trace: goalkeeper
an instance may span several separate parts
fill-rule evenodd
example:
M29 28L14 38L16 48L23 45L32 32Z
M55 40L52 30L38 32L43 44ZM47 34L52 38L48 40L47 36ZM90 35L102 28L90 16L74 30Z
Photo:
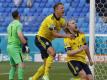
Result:
M23 35L22 30L22 24L20 22L20 18L19 14L17 10L16 10L12 12L12 16L14 20L10 23L7 29L8 35L8 41L7 50L10 57L10 64L11 66L9 74L9 80L14 80L14 76L17 68L18 68L18 80L24 80L23 77L24 69L23 71L24 65L22 57L22 45L21 45L22 43L25 48L25 51L28 52L29 52L29 49L27 45L27 42Z
M74 76L74 80L93 80L93 77L88 65L87 66L86 60L86 56L87 56L91 66L93 64L90 54L88 46L87 46L84 33L79 32L79 30L77 28L76 24L74 20L72 20L68 22L68 26L66 30L65 31L66 33L70 33L74 35L75 36L71 39L72 38L64 38L65 49L67 53L67 61L68 67Z

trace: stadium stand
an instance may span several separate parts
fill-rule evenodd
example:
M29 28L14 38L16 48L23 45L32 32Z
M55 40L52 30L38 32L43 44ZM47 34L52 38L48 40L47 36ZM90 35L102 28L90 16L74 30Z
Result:
M64 18L65 16L67 20L68 19L75 18L77 22L77 24L81 31L85 32L86 34L89 33L89 2L86 2L89 0L33 0L33 3L31 8L27 7L26 2L26 0L22 0L22 4L21 2L20 6L16 7L13 1L14 0L0 0L0 33L6 33L6 29L8 25L12 19L11 16L11 12L17 8L20 13L21 17L21 21L23 24L24 29L23 27L24 34L25 33L35 33L37 32L40 25L40 24L45 17L49 14L53 12L53 11L52 7L55 3L60 2L64 3L65 9L65 13ZM96 19L96 33L98 33L102 34L107 33L107 23L104 22L102 17L101 17L100 9L98 8L96 8L97 12ZM99 7L103 9L101 11L105 11L105 8L102 8L103 7L102 4L103 2L104 4L105 0L102 0L102 2L97 2L100 0L96 0L97 5L95 5ZM104 52L104 50L101 50L96 48L96 52ZM1 41L0 45L2 46L4 39L2 42L2 35L1 37L0 35ZM34 52L33 50L35 49L36 51L35 47L30 47L32 48L31 51ZM36 46L33 44L28 44L31 46ZM106 7L107 2L106 4L105 2L104 6ZM32 43L32 41L31 39L29 43ZM102 46L97 44L96 44L96 46ZM61 48L62 51L65 51L63 50L65 49ZM2 49L2 50L7 51L3 49L6 49L4 48ZM62 46L64 45L62 44L61 44ZM102 24L104 25L101 25ZM60 49L59 50L60 52Z
M69 19L70 18L75 17L73 18L77 17L75 18L79 19L81 18L88 19L84 16L88 15L86 14L89 13L89 4L85 2L87 1L85 0L71 0L73 1L69 0L37 0L33 1L33 4L31 8L28 8L26 4L26 0L22 0L22 4L21 2L20 6L16 7L13 1L14 0L0 0L0 19L1 17L0 22L2 24L0 24L3 28L0 31L0 33L4 32L5 34L6 30L7 29L5 29L11 20L11 13L13 10L18 9L18 10L20 13L21 17L26 18L22 20L21 18L23 24L27 24L25 23L32 24L36 24L34 25L29 25L31 26L25 25L23 26L27 28L24 28L24 32L30 33L34 33L34 30L36 33L38 29L33 30L35 26L36 27L39 28L40 23L41 23L44 18L45 17L49 14L53 12L53 11L52 7L55 3L60 2L64 3L65 9L65 14L64 16ZM89 24L89 22L85 22L85 20L81 23ZM83 29L83 31L85 30L85 33L88 33L88 30L87 30ZM31 19L31 21L30 22L28 18L32 18L32 17L33 15L33 19ZM81 26L82 26L79 22L78 20L78 25ZM86 27L84 24L83 28ZM6 17L6 16L10 16L10 17ZM4 4L5 2L5 6Z

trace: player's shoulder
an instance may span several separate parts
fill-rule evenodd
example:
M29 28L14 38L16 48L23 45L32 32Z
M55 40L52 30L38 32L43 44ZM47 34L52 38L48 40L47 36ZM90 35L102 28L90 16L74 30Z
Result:
M19 21L16 22L16 23L18 27L22 27L22 23Z
M54 19L53 14L51 14L47 16L46 19L50 19L53 20Z
M44 22L49 22L53 20L52 16L54 15L52 14L48 15L43 21Z
M72 40L69 38L64 38L64 42L70 42Z
M79 31L79 35L80 34L84 35L85 33L81 31Z
M65 17L61 17L60 20L64 20L65 22Z

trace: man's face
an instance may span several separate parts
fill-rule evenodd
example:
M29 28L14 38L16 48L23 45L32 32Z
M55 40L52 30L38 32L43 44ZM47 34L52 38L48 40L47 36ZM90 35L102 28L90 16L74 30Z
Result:
M73 20L72 20L68 22L68 26L70 30L77 31L78 30L77 27L76 22Z
M64 13L64 5L58 5L58 8L57 6L56 11L60 18L61 17L62 17Z

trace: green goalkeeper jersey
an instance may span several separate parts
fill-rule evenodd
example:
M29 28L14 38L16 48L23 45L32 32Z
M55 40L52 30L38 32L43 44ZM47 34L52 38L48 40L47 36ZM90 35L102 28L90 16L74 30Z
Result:
M22 24L17 20L13 20L15 21L12 21L9 25L7 29L8 37L8 45L13 45L15 47L19 47L20 49L21 45L21 42L18 36L18 32L22 32Z

